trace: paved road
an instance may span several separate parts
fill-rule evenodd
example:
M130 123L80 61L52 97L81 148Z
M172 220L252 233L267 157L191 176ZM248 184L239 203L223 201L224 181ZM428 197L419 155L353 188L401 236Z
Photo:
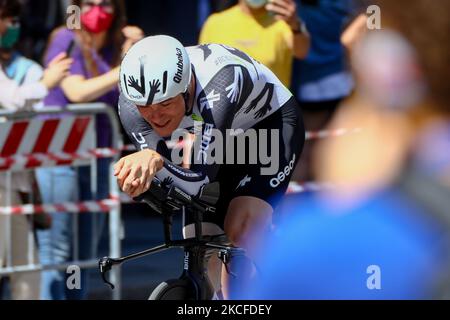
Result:
M165 251L127 262L122 266L122 299L147 299L154 288L162 281L173 278L178 278L182 271L183 253L181 249L170 249ZM130 254L136 252L161 244L163 241L163 229L162 220L160 216L148 214L146 205L133 205L124 207L123 214L125 226L125 238L122 244L122 251L124 255ZM103 284L100 274L97 270L92 270L90 274L89 293L89 299L110 299L111 295L111 291L107 285ZM181 217L179 216L174 219L173 233L175 237L181 237ZM99 257L107 255L107 232L104 233L100 246Z
M147 299L154 288L160 283L165 280L179 277L182 273L183 261L183 251L180 249L170 249L163 252L148 256L125 263L122 268L122 299ZM124 219L126 236L122 244L122 250L124 255L141 251L163 243L163 231L162 218L157 215L148 213L148 206L144 204L125 205L122 215ZM102 282L99 272L93 270L90 279L90 299L109 299L111 296L109 287ZM297 198L290 196L283 201L274 217L274 222L276 223L283 219L292 207L292 201ZM181 238L181 215L175 217L173 227L173 235L177 238ZM107 232L104 232L104 236L101 243L99 257L107 256Z

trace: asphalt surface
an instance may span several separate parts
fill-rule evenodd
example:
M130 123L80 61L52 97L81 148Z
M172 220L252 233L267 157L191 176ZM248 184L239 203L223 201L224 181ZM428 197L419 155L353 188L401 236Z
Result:
M163 281L168 279L177 278L181 275L183 267L183 253L182 249L173 248L124 263L122 267L122 299L132 299L143 300L147 299L155 287ZM149 212L148 206L141 204L137 205L127 205L123 207L122 214L125 230L125 237L122 243L122 254L126 255L144 250L163 243L163 225L161 216ZM89 299L111 299L111 290L102 280L100 274L96 269L90 270L89 281ZM99 254L99 258L108 255L108 233L106 227L100 243ZM181 238L181 216L174 216L173 232L174 238Z
M174 248L127 262L122 266L122 299L144 300L149 297L154 288L163 281L177 278L181 275L183 268L183 250L178 248ZM123 205L122 215L125 229L125 237L122 243L122 254L126 255L144 250L162 244L164 239L162 217L152 212L146 204ZM97 270L92 270L90 275L89 292L89 299L111 299L111 291L107 285L103 283L100 274ZM279 206L273 218L276 224L282 221L295 203L296 197L287 195ZM173 239L182 239L182 215L175 215L173 223ZM108 233L104 232L100 245L99 258L108 255Z

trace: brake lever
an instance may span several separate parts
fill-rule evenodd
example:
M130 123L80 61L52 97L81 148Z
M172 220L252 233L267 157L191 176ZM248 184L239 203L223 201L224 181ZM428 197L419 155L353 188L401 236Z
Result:
M221 260L225 267L227 273L234 278L238 277L237 276L236 274L232 272L229 268L230 256L230 254L228 250L220 250L218 254L218 258Z
M112 266L121 262L120 260L114 259L107 257L103 257L103 258L99 260L99 267L102 278L104 282L105 283L109 285L112 290L114 290L115 286L110 282L107 280L106 275L112 268Z

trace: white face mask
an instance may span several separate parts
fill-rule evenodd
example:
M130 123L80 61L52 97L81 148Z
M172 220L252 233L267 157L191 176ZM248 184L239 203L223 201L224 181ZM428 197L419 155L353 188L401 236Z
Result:
M257 9L261 8L269 1L267 0L245 0L246 4L252 8Z

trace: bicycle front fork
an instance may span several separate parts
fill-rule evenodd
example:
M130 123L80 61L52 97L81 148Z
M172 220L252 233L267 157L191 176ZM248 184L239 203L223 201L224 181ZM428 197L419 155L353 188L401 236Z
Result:
M197 299L204 300L210 300L214 294L214 289L208 274L208 262L211 256L211 251L217 252L218 257L219 259L225 267L227 273L231 275L234 279L238 276L229 269L229 264L233 258L238 255L245 255L244 249L210 243L212 244L207 244L203 247L186 248L184 253L183 272L181 278L190 278L195 283L197 294Z

